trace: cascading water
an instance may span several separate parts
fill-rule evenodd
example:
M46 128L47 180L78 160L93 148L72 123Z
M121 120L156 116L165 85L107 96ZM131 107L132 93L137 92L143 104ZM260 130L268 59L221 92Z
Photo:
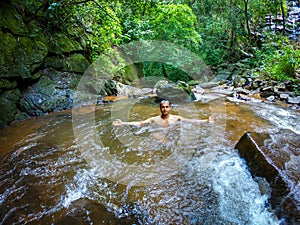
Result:
M299 131L299 113L273 106L243 105L226 102L226 114L222 119L226 120L226 131L224 136L212 131L213 124L201 124L199 140L195 141L181 136L181 147L193 149L193 156L175 173L158 182L144 186L136 186L134 182L127 185L115 182L103 177L98 171L97 160L92 164L85 161L74 139L70 112L55 114L18 123L1 132L0 203L0 224L181 224L246 224L271 225L280 223L268 205L267 195L261 193L258 185L253 179L247 169L245 163L233 148L241 135L246 131L264 131L271 132L279 127ZM111 105L98 106L95 113L96 119L95 128L104 145L112 156L133 165L146 165L160 161L167 157L178 142L178 132L183 135L181 126L172 128L172 132L167 132L164 137L172 141L170 146L153 136L157 131L160 135L164 131L156 127L135 128L131 127L113 127L111 123ZM131 118L137 120L142 118L146 111L149 116L157 114L157 107L146 100L141 102ZM197 108L202 115L209 115L209 105L197 103ZM194 132L199 133L199 127L188 124L189 135ZM266 116L271 110L282 113L275 114L276 118ZM91 130L82 130L84 136L89 139ZM126 140L126 144L120 143L119 139ZM128 134L134 134L134 138Z

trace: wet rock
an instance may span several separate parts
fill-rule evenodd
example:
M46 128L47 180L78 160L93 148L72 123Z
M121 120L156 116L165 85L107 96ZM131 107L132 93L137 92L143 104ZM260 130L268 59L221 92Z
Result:
M213 82L222 82L227 81L227 80L231 75L232 74L231 71L223 70L219 72L218 73L214 78L212 81Z
M300 96L296 97L291 97L289 96L287 100L288 103L293 104L300 104Z
M268 97L274 95L274 91L273 86L269 86L261 88L260 93L261 97L267 98Z
M299 179L300 169L299 165L300 159L300 149L299 145L300 141L300 136L288 130L282 130L274 134L266 134L246 133L239 141L235 147L238 151L240 155L246 162L253 177L262 177L270 184L270 197L269 201L277 216L288 224L298 224L300 221L300 212L298 208L300 203L300 199L299 192L300 194Z
M287 100L289 98L289 94L283 93L284 94L280 94L279 98L280 96L280 100Z
M273 102L275 100L275 96L271 95L273 96L269 96L267 99L268 101Z
M59 72L52 70L44 70L43 75L36 84L29 87L24 91L23 96L20 101L20 106L21 110L31 116L39 116L49 112L58 111L71 108L73 104L73 98L74 88L77 86L80 76L72 73Z
M120 96L136 97L145 96L151 94L153 94L153 89L151 88L137 88L133 86L129 85L125 85L121 83L117 82L116 85L117 91L117 95Z
M127 225L138 224L138 220L128 215L120 218L115 215L113 211L111 211L103 205L95 201L86 198L82 198L73 202L66 210L65 216L64 216L54 223L56 225L63 225L70 224L75 225L90 224L90 221L98 221L97 225L98 224L121 225L119 224Z

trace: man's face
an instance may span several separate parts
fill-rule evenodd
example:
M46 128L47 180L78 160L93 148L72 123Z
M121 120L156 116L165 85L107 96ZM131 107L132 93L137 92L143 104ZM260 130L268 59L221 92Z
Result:
M162 102L160 105L160 110L163 116L164 114L164 116L168 115L171 109L170 103L168 102Z

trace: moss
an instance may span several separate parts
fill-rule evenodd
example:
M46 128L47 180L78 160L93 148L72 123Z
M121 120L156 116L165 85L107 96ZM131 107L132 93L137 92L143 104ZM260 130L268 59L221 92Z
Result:
M48 52L47 46L41 41L26 37L21 37L23 38L19 38L19 40L16 45L15 50L15 65L13 71L12 70L14 76L20 76L23 78L30 78L31 76L31 72L33 72L43 61Z
M82 46L76 41L72 39L71 39L64 34L60 33L56 33L49 38L48 47L49 45L49 52L57 54L73 52L74 51L83 50Z
M13 65L14 61L14 49L16 44L16 40L11 34L7 33L5 34L0 31L0 37L1 41L0 50L0 77L7 77L7 75L11 66Z
M90 64L86 58L83 55L79 54L73 54L69 57L63 58L57 56L51 57L47 57L46 60L46 65L50 67L54 68L58 70L65 71L70 71L80 73L84 73L87 68L88 68Z
M61 58L57 56L52 56L54 57L47 57L45 60L46 66L49 67L54 68L58 70L62 69L66 66L63 64L65 64L64 60Z
M12 90L11 90L1 93L0 98L0 128L3 128L13 121L17 112L17 106L18 102L21 97L21 93L18 89L14 89Z
M89 66L90 64L86 58L83 55L79 54L73 54L68 60L70 67L71 71L80 73L84 73Z
M10 82L9 80L5 79L0 79L0 89L12 89L17 87L17 83L16 81Z
M19 14L18 13L15 8L14 8L10 5L6 3L2 3L1 1L0 12L0 27L3 28L9 29L12 33L19 35L24 35L28 34L28 30L25 24L21 15Z

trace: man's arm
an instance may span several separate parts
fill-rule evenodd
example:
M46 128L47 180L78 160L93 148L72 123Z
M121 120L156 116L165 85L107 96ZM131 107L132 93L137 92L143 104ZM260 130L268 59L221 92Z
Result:
M146 125L152 123L153 119L152 121L152 118L150 118L148 119L143 121L139 121L123 122L122 120L118 119L113 122L114 127L115 126L128 125L137 126L141 126Z

